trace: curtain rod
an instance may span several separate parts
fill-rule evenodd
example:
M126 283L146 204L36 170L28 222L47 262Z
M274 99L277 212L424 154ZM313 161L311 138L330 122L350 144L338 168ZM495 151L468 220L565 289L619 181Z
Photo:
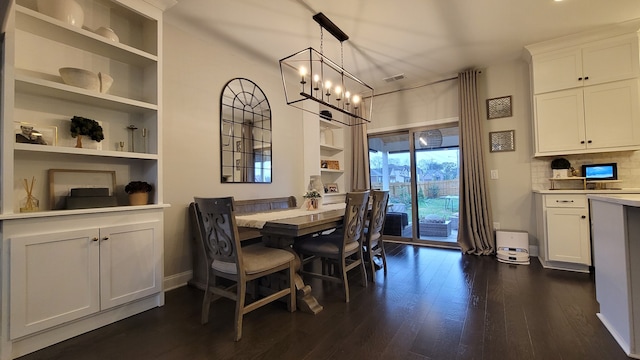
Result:
M394 90L382 93L374 94L373 97L381 96L404 91L411 90L440 83L448 81L457 80L459 76L438 80L433 82L415 86L411 87Z

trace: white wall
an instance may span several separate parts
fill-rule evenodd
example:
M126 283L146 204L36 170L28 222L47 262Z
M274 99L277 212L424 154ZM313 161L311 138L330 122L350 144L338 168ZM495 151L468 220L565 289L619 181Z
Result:
M164 169L164 201L172 206L165 211L165 277L182 274L192 270L189 222L187 208L194 196L208 197L233 196L237 199L245 199L301 195L307 185L303 177L303 152L301 111L286 105L278 64L263 61L261 57L246 53L212 34L205 40L165 22L164 27L163 105L164 111L163 161ZM220 180L219 123L219 102L220 94L225 83L234 77L243 77L254 81L266 95L272 108L273 144L273 182L269 184L222 184Z
M530 236L530 243L537 244L537 240L535 216L535 206L533 200L531 180L532 142L532 112L528 64L522 60L516 60L485 68L483 74L483 85L479 90L479 103L485 136L487 175L489 177L490 170L498 170L498 179L489 181L490 194L493 213L493 221L499 223L501 229L527 231ZM487 120L486 111L486 99L499 97L512 95L512 117ZM489 152L489 132L515 130L515 152Z

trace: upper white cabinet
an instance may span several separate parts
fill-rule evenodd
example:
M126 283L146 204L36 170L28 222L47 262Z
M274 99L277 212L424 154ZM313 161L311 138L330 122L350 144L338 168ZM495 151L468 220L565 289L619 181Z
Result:
M609 40L600 41L590 46L576 47L564 50L554 51L533 56L532 62L533 84L535 94L571 88L598 84L637 77L639 73L638 50L638 39L634 37L624 36Z
M640 73L640 59L638 32L640 24L627 24L605 31L578 35L527 46L530 55L534 111L535 156L545 156L640 149L640 119L638 81Z

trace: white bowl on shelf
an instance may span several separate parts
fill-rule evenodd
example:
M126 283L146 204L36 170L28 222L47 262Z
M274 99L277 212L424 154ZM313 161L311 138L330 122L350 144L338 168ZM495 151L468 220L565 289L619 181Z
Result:
M98 91L100 90L100 82L99 78L97 74L90 71L78 68L67 67L59 68L59 72L65 84L71 85L89 90Z
M67 23L78 28L82 28L84 20L84 12L81 6L74 0L37 0L37 8L40 13L49 16Z
M105 73L99 72L98 75L100 82L100 92L103 93L107 93L107 92L113 83L113 78L109 75Z
M118 36L112 28L106 27L102 26L104 27L100 27L94 31L95 33L104 37L114 42L119 42L119 38Z

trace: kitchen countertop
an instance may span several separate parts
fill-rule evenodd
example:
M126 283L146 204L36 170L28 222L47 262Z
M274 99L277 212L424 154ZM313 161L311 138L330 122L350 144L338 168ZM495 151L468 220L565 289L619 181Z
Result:
M588 199L602 201L622 205L636 207L640 207L640 194L590 194L586 196Z
M548 189L544 190L531 190L535 193L546 194L640 194L640 188L625 188L621 189L606 189L598 190L594 189L580 190L557 189L551 190Z

